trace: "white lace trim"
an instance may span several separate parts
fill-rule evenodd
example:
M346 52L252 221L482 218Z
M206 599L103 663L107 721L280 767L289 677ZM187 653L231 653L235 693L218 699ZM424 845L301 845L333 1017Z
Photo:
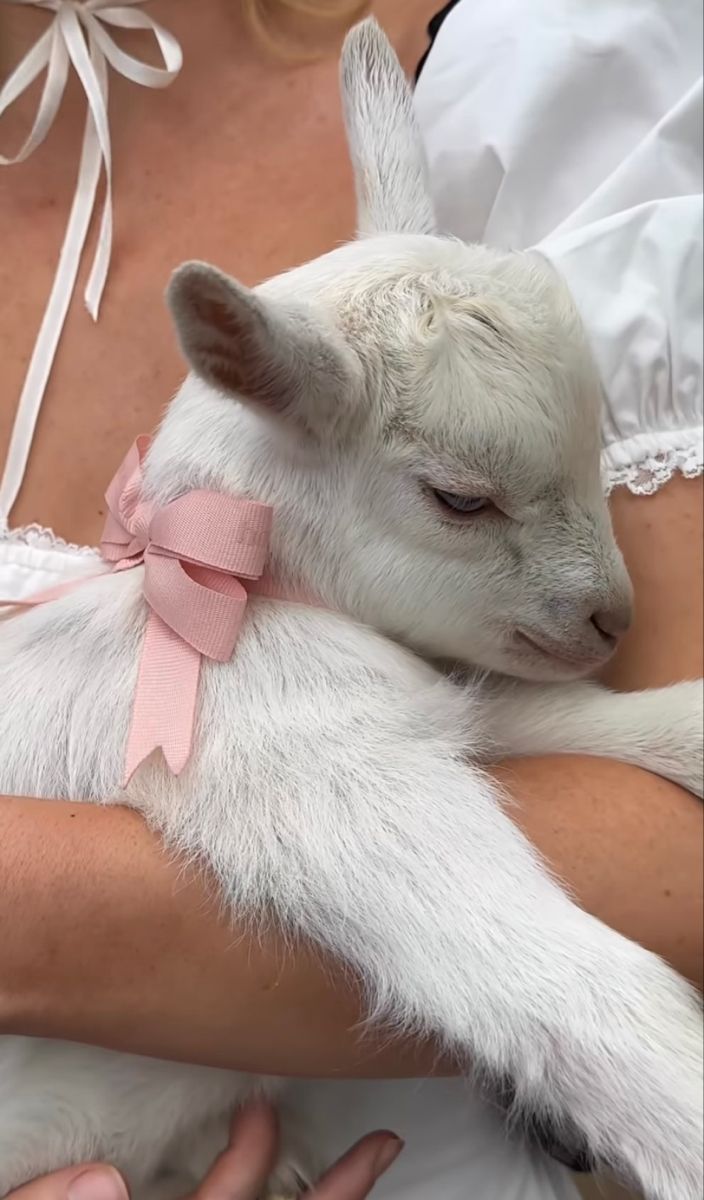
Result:
M10 530L5 524L0 524L0 541L13 545L33 547L43 550L55 551L65 554L79 555L86 557L99 557L99 553L95 547L83 546L69 542L54 533L51 529L34 524Z
M626 486L630 492L636 495L653 495L677 473L687 478L694 478L704 473L704 444L701 437L684 446L676 446L644 454L642 458L630 463L609 463L607 453L604 472L605 491L608 496L617 486Z

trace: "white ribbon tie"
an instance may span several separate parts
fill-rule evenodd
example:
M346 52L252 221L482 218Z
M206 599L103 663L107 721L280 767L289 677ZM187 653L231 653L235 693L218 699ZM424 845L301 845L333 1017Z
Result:
M6 3L38 7L54 14L52 22L0 88L0 116L46 69L46 78L32 129L15 157L0 156L0 166L10 166L26 160L47 136L60 105L72 63L86 94L88 105L77 183L57 270L21 395L0 490L0 529L7 520L21 486L39 412L72 295L94 207L102 167L106 178L105 195L96 250L84 295L89 313L96 321L110 263L112 239L112 175L108 104L108 64L130 81L147 88L164 88L173 82L182 65L182 50L175 37L137 7L145 0L124 0L118 7L107 0L0 0ZM156 68L124 52L115 41L109 28L150 31L156 40L164 66Z

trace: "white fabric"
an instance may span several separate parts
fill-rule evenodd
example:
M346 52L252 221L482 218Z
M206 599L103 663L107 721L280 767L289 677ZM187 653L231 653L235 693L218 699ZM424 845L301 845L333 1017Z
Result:
M25 161L45 139L58 111L72 63L86 93L88 108L76 189L57 271L19 402L4 473L0 483L0 531L7 522L21 486L42 401L73 291L94 206L102 167L106 177L106 189L97 246L84 298L91 316L96 320L110 264L112 236L112 173L108 116L108 63L124 77L147 88L162 88L170 85L183 64L180 46L173 36L145 14L133 7L144 0L126 0L117 8L108 0L0 0L5 3L43 8L55 14L51 23L0 89L0 116L34 81L46 68L46 78L33 126L20 150L12 157L0 156L0 166L11 166ZM122 51L104 26L152 32L163 58L164 68L156 68Z
M39 592L65 581L93 574L100 569L102 561L97 551L89 547L81 547L67 542L39 526L32 526L18 530L0 532L0 596L5 600L24 600ZM11 610L0 608L0 621L9 617Z
M698 0L610 0L600 5L593 0L466 0L448 17L423 72L417 100L444 226L457 234L514 246L540 245L569 279L590 331L608 391L604 429L607 467L635 469L644 452L676 451L692 470L702 463L695 450L701 439L701 159L696 137L701 117L701 93L694 90L701 73ZM507 1137L501 1117L477 1100L461 1081L298 1084L301 1103L314 1112L323 1130L324 1150L335 1154L369 1128L389 1127L407 1139L405 1153L374 1193L381 1200L576 1200L576 1189L564 1169ZM21 596L94 569L94 553L60 543L47 531L33 529L0 536L0 594Z
M533 0L459 4L446 18L417 88L416 107L429 155L430 172L442 227L462 237L517 249L537 246L567 278L590 336L606 392L603 432L605 485L627 484L634 492L651 493L677 470L689 476L701 473L704 462L702 439L702 0Z

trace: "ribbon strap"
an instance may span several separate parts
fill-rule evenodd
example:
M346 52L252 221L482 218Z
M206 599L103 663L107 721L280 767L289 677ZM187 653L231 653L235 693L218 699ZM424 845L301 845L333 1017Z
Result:
M144 0L125 0L117 7L108 0L0 0L6 3L38 7L54 14L52 23L26 55L0 89L0 116L46 69L46 76L33 127L19 151L12 157L0 156L0 167L24 162L45 139L59 109L71 63L81 81L88 103L77 184L56 273L19 402L4 475L0 484L0 527L6 522L21 487L40 408L73 292L95 202L102 167L105 171L106 190L94 260L84 294L89 313L96 321L110 263L112 240L112 171L108 110L108 63L125 78L147 88L165 88L175 79L182 65L182 50L174 36L135 6ZM146 31L154 36L165 66L156 68L128 54L117 45L107 27Z

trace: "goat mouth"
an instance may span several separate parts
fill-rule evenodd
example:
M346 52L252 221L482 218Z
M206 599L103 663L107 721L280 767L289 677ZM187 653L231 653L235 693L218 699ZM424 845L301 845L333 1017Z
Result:
M603 662L606 656L600 656L592 654L582 654L571 652L555 643L539 640L521 630L517 630L515 636L517 641L542 657L567 665L585 669L596 666Z

